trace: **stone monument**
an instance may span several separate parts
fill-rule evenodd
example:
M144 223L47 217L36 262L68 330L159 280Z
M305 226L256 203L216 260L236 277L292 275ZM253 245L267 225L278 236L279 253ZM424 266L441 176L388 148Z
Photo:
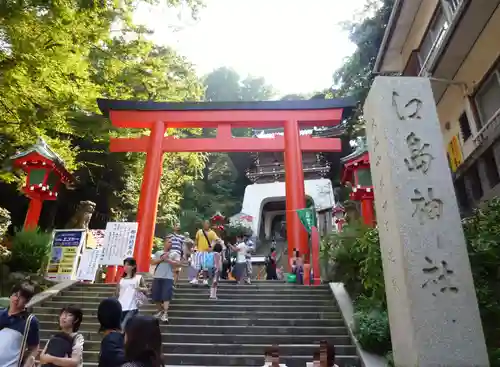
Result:
M454 189L445 151L434 99L429 80L425 78L403 77L377 77L368 95L364 109L378 224L395 365L399 367L489 366L487 353L471 270Z

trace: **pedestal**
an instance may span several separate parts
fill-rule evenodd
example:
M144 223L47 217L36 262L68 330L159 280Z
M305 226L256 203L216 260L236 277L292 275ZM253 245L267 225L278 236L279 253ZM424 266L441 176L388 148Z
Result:
M395 365L404 367L467 366L489 366L487 353L466 246L452 180L443 144L443 139L429 80L424 78L400 77L377 77L367 98L364 109L379 232Z

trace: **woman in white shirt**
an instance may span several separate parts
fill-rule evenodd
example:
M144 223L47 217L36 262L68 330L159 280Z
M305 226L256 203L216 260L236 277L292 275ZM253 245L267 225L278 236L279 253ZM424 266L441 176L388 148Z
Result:
M235 279L236 279L237 283L241 283L245 277L247 268L246 256L248 251L248 247L244 241L242 237L237 237L236 242L237 240L237 246L229 245L232 251L236 252L236 263L233 268L232 272Z
M129 319L138 313L137 292L147 292L147 288L142 276L136 274L137 270L136 260L133 258L128 258L124 260L124 272L122 277L117 285L116 292L120 303L122 307L121 328L124 329Z

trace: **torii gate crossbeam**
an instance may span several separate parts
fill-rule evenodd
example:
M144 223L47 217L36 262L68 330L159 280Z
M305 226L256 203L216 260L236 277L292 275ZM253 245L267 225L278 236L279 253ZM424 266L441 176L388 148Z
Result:
M300 127L323 126L337 125L341 122L344 114L355 105L349 100L270 101L264 102L209 102L169 103L107 100L99 98L98 105L104 115L109 117L113 125L120 128L131 128L150 129L150 135L136 138L111 138L110 145L110 152L147 152L137 217L139 226L134 255L140 272L149 271L162 169L163 152L284 152L287 219L288 252L291 257L294 247L307 257L309 253L307 234L294 210L305 207L304 176L302 166L302 152L341 152L341 141L335 138L318 138L300 135ZM240 127L265 128L284 127L284 135L271 138L240 138L232 136L231 129ZM165 135L167 128L217 128L216 138L176 138Z

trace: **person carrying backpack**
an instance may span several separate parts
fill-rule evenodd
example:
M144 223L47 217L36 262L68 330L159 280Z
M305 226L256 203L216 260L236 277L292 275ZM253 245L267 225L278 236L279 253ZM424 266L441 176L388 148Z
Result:
M54 334L48 341L40 356L41 367L83 367L83 354L84 338L82 334L78 333L79 328L83 319L83 313L81 309L75 306L70 305L62 309L59 316L59 324L60 332Z
M39 345L39 324L37 318L26 310L27 305L35 294L35 290L33 286L27 282L23 282L14 286L11 291L11 295L9 301L9 308L4 309L0 309L0 367L34 366L35 361L35 355L37 354Z

